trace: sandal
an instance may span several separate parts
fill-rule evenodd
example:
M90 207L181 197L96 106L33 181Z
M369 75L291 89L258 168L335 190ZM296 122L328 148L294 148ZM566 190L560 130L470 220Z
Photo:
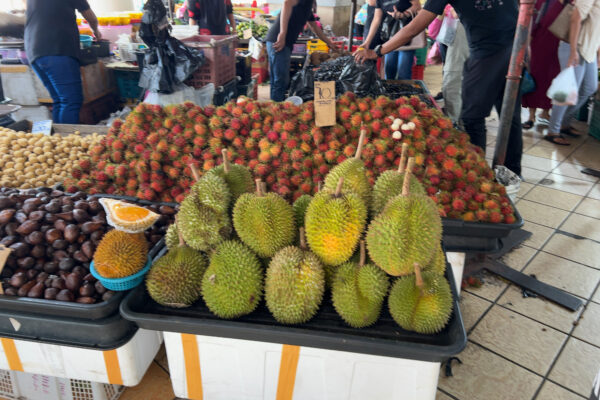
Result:
M548 141L554 144L564 146L569 146L570 144L571 143L566 142L566 140L562 134L546 134L543 139Z
M579 133L575 133L572 129L573 128L562 128L560 131L561 134L565 134L572 137L578 138L582 136L584 134Z
M549 125L550 123L549 119L539 116L536 119L538 124L543 125Z
M529 120L522 124L522 128L527 130L531 129L534 125L534 121L530 120Z

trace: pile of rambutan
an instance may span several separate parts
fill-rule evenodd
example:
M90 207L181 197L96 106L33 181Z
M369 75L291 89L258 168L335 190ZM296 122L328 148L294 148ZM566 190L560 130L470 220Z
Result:
M408 155L416 160L415 174L423 183L429 196L436 202L442 216L472 221L499 223L515 223L514 212L503 186L494 181L494 174L485 159L482 150L470 143L468 135L455 129L448 118L416 97L392 99L382 96L375 98L359 98L347 92L336 101L337 125L330 127L316 127L314 120L314 105L311 101L298 106L291 103L259 102L243 97L219 107L198 107L191 103L162 107L143 103L137 106L125 121L115 121L104 139L89 151L89 158L82 160L65 183L68 191L84 190L90 193L122 194L152 201L180 202L194 182L189 164L194 164L203 172L221 163L222 150L226 149L230 162L247 165L254 175L266 182L269 188L292 201L304 194L313 194L333 166L354 155L361 129L366 129L367 137L362 156L372 182L384 171L398 166L403 142L408 144Z

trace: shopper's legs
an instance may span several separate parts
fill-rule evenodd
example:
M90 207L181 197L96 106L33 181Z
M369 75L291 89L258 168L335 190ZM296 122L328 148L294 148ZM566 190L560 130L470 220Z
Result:
M283 50L276 52L271 42L267 42L267 50L269 59L271 88L271 100L278 101L284 101L289 82L289 75L291 55L291 49L286 46Z
M385 64L384 68L385 74L385 79L389 79L393 80L397 79L398 73L398 67L399 59L401 56L401 52L397 51L393 51L387 54L386 53L384 60Z
M576 108L572 106L563 106L553 105L548 132L549 135L558 135L562 126L568 126L570 120L570 116L572 116L576 110ZM561 42L558 49L558 56L560 65L562 70L566 69L570 53L570 45L565 42ZM578 85L580 85L584 77L584 68L582 64L575 67L575 74Z
M38 60L35 60L31 65L31 66L42 82L48 91L53 101L52 112L52 117L55 122L59 121L61 111L61 107L60 98L53 85L49 78L42 67L38 66Z
M442 91L445 111L448 116L454 123L458 123L460 119L462 104L461 92L463 71L461 70L452 69L443 72Z
M410 50L406 51L400 51L398 59L398 79L403 80L410 80L412 77L412 69L414 62L415 50Z

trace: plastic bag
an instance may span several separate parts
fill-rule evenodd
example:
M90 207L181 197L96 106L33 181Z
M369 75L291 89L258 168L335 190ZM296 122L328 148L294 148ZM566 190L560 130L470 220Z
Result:
M353 92L359 97L374 96L375 97L383 92L383 87L378 78L375 61L369 60L361 64L355 63L353 56L351 58L342 71L339 77L339 81L342 86L343 92Z
M291 81L290 85L289 96L296 96L300 97L304 101L309 101L314 99L314 81L315 79L313 70L307 67L305 67L295 74Z
M528 71L529 70L524 70L523 76L522 78L520 91L522 95L534 92L536 89L536 85L535 81L531 75Z
M547 97L551 99L553 104L562 106L567 105L576 105L578 98L578 87L576 79L574 67L571 66L561 71L553 80L547 92Z
M439 44L436 40L432 46L429 51L427 57L427 65L438 65L442 63L441 54L439 46Z
M455 18L445 17L440 28L436 41L449 46L452 44L455 38L459 20Z
M250 53L252 58L256 60L259 60L261 56L262 51L264 47L263 43L257 40L253 37L252 36L249 40L248 50Z

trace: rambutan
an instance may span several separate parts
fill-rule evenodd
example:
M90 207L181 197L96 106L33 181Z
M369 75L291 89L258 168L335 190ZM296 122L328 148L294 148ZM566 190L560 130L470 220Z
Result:
M450 144L446 146L445 150L444 150L447 155L451 157L455 157L457 155L458 151L458 150L454 145Z

